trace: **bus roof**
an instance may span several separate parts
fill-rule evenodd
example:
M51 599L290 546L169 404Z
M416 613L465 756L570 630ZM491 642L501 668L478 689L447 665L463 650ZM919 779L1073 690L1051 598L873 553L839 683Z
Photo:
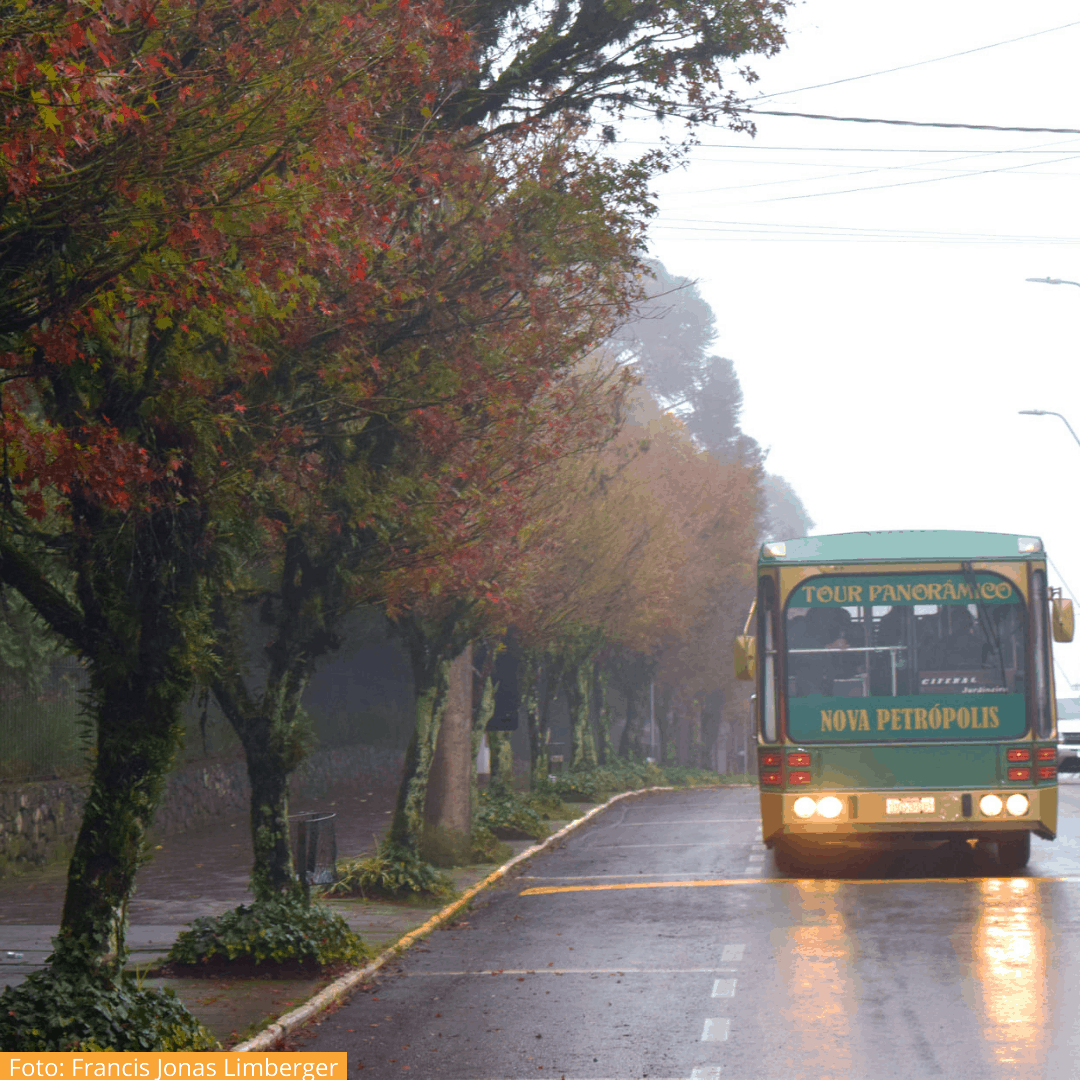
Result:
M1040 538L1013 534L940 530L890 530L812 536L768 542L762 545L759 561L763 564L915 561L940 561L1043 558L1043 546Z

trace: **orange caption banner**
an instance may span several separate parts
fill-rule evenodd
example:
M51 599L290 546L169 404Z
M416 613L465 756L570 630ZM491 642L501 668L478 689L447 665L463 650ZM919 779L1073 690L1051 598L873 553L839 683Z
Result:
M102 1077L117 1080L174 1080L211 1077L215 1080L326 1080L347 1080L347 1056L346 1052L328 1053L234 1053L226 1052L98 1053L22 1053L0 1052L0 1080L30 1080L34 1078L51 1078L55 1080L97 1080Z

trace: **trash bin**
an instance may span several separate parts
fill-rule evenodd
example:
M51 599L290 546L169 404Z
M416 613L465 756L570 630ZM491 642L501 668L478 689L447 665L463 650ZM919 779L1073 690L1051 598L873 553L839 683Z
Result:
M335 814L312 811L305 811L290 815L290 834L294 867L298 879L306 892L314 885L331 884L336 878L336 854Z

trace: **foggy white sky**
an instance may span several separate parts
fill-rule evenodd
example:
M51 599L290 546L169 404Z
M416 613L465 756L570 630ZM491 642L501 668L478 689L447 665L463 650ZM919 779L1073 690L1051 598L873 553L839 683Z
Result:
M745 395L743 428L769 450L767 467L790 480L822 533L883 528L954 528L1040 534L1060 577L1080 591L1080 449L1058 418L1017 416L1018 408L1041 408L1065 413L1080 435L1080 287L1028 284L1025 277L1080 278L1080 135L1008 133L897 127L762 116L755 139L721 129L705 132L689 167L657 180L660 214L651 231L653 252L672 273L694 278L717 316L720 353L734 359ZM944 56L1080 21L1080 7L1070 0L1021 5L993 0L912 0L902 5L850 0L806 0L788 16L788 46L778 58L757 63L761 107L848 116L1080 129L1080 25L964 56L816 90L786 91ZM1057 647L1059 697L1080 681L1079 645Z

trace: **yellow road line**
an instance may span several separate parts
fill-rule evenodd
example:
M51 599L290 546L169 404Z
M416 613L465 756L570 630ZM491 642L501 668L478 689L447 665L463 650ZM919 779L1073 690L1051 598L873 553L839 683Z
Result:
M838 883L844 885L864 885L934 883L939 884L969 884L985 880L1015 880L1010 876L980 876L975 877L941 878L934 877L914 878L853 879L817 878L748 878L681 881L641 882L610 884L535 887L520 891L519 896L529 896L571 892L671 888L691 888L803 883ZM1080 878L1072 876L1049 878L1019 878L1023 880L1053 883L1079 883Z

